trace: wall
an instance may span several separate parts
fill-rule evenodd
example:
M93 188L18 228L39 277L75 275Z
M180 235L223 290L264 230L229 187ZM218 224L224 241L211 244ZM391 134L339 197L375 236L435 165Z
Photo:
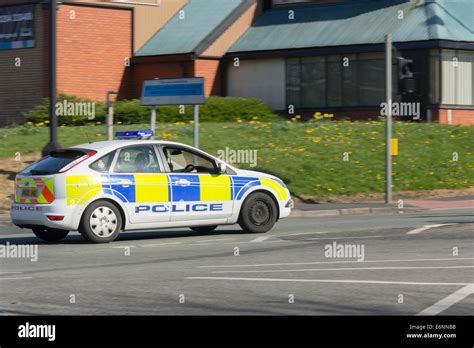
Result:
M47 85L45 81L47 74L47 35L45 21L47 24L47 16L41 5L35 5L34 19L35 23L35 35L36 45L34 48L5 50L0 50L0 126L10 125L14 123L18 123L23 120L22 113L31 109L39 103L43 97L47 96ZM17 57L21 59L21 67L15 67L15 60ZM2 1L2 5L8 3L13 3L22 4L18 2L8 2Z
M57 22L58 31L57 64L58 93L63 93L98 100L104 100L109 89L127 89L127 85L122 83L122 79L125 73L125 60L132 55L132 11L125 9L104 8L92 6L78 6L69 4L60 6L58 13ZM75 18L71 17L73 10Z
M220 60L195 59L194 64L194 73L196 77L204 77L205 81L205 92L206 96L218 96L222 95L222 64Z
M284 59L261 59L259 60L240 60L240 67L234 67L233 62L229 62L226 73L227 95L233 97L240 97L255 98L263 100L275 110L286 110L285 71L285 63Z
M474 125L474 110L462 109L436 109L432 111L432 118L434 122L438 122L444 124L453 124L470 125ZM449 112L451 115L449 118Z
M190 58L186 58L180 57L168 60L167 58L162 59L151 57L145 57L138 60L134 60L131 73L132 77L131 82L133 86L129 94L125 98L127 99L140 98L143 85L143 81L158 78L164 79L169 78L190 77L194 77L194 65Z
M188 0L158 0L159 5L157 6L157 0L132 0L132 4L126 1L120 2L114 2L110 0L69 0L69 2L83 2L101 4L112 5L116 7L130 7L134 9L135 18L133 32L134 30L134 51L137 51L160 29L183 7L188 3Z

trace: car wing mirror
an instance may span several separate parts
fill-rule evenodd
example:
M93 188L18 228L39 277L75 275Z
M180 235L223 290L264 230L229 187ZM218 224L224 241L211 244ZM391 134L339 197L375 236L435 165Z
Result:
M226 164L222 162L218 162L217 165L219 175L220 174L225 174L227 170L227 168Z

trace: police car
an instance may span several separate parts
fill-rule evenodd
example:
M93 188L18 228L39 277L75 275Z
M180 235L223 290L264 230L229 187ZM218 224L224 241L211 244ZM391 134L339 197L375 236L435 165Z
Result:
M168 141L142 140L153 136L150 131L117 132L118 140L90 143L56 151L21 171L15 178L15 199L11 208L11 219L18 227L31 229L36 236L45 241L58 241L66 237L69 231L79 231L86 240L97 243L106 243L115 240L121 231L182 227L188 227L197 232L210 232L220 225L239 224L246 233L261 233L269 231L278 219L289 217L293 202L289 192L283 181L271 175L259 172L237 169L202 151L187 145Z

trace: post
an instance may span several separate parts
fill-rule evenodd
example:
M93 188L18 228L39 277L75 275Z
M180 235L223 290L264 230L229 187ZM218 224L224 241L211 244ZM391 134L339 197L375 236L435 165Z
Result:
M155 139L155 133L156 115L157 109L156 105L152 107L151 114L150 129L153 133L151 139Z
M385 179L385 204L392 204L392 161L391 156L392 148L391 150L392 127L392 35L388 33L385 37L385 53L386 75L386 102L388 106L388 111L386 117L386 147L385 164L386 168Z
M57 142L57 124L56 105L57 101L56 90L56 34L57 30L56 29L57 5L56 0L50 0L49 27L49 99L50 142L43 148L42 152L43 156L47 156L51 151L61 148Z
M195 148L199 148L199 106L197 103L194 107L194 142L193 144Z
M106 124L107 130L107 140L113 140L113 134L114 110L110 96L113 94L118 94L118 91L114 90L109 90L111 91L108 91L106 96L107 116Z
M107 124L107 140L113 140L113 122L114 114L113 107L110 103L108 107Z

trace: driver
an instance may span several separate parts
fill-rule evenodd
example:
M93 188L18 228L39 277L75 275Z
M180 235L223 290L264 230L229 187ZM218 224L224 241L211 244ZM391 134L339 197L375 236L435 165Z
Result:
M137 155L134 162L135 164L135 166L138 172L145 172L147 171L148 163L148 158L145 153L141 153Z

